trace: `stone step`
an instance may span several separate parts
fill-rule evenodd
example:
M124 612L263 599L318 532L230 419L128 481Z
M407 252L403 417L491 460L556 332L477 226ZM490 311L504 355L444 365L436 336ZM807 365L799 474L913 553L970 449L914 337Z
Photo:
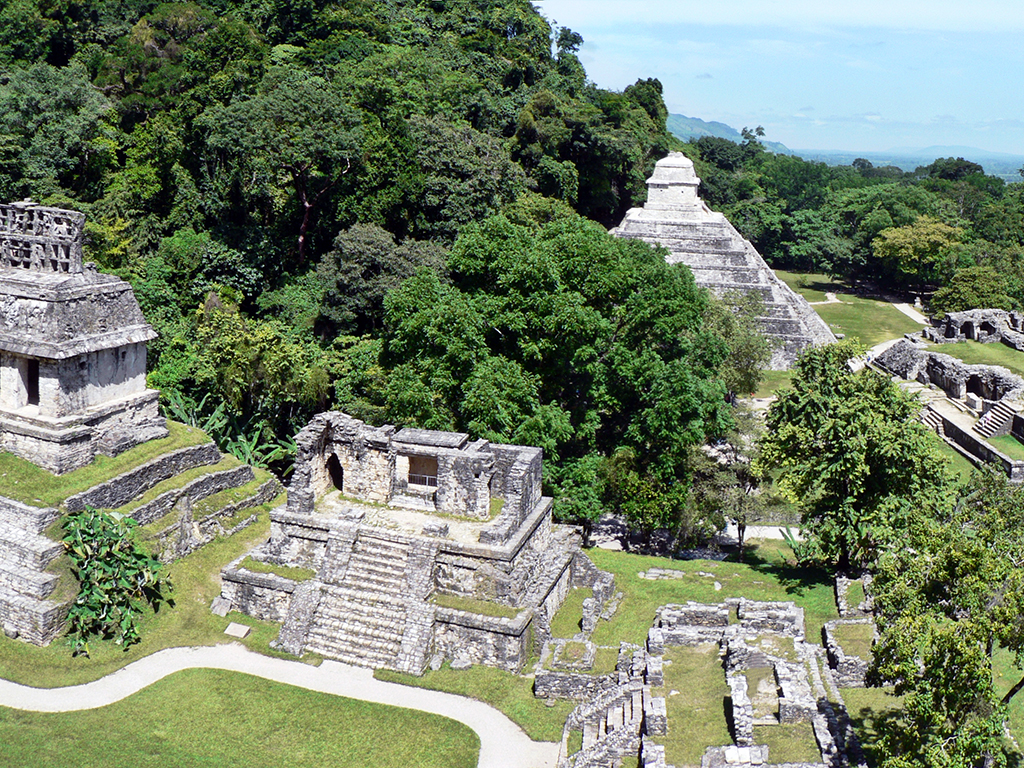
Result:
M405 568L398 569L387 564L357 560L353 558L349 563L346 571L345 582L349 584L364 584L368 583L375 584L382 590L405 588Z
M60 516L59 510L55 508L34 507L5 497L0 497L0 525L7 525L25 530L31 533L40 534Z
M63 545L50 539L44 535L32 533L21 528L0 524L0 561L21 566L36 571L43 571L47 565L61 555L64 551Z
M395 610L404 610L406 595L389 590L384 592L356 585L347 584L342 586L328 585L324 587L324 598L328 603L333 602L347 601L373 607L390 607Z
M3 563L0 567L0 585L28 598L43 600L51 594L59 581L59 577L55 574L45 572L10 563Z
M983 437L987 438L1007 431L1008 426L1016 412L1014 409L1005 403L1000 402L983 416L974 426L974 430Z
M384 668L392 668L395 663L396 655L388 652L377 652L371 649L360 649L353 651L331 646L319 646L312 644L307 644L307 650L337 661L355 666L373 669Z
M4 632L16 632L19 639L38 645L46 645L63 629L68 609L68 605L46 600L38 600L18 593L7 587L0 586L0 615L3 621Z
M400 646L405 627L396 629L395 622L362 621L371 617L349 618L342 620L329 620L319 617L318 622L309 635L322 637L321 642L337 643L341 646L352 646L390 644Z
M408 554L409 544L374 538L363 535L358 538L353 549L353 554L363 554L389 560L399 560L404 562Z

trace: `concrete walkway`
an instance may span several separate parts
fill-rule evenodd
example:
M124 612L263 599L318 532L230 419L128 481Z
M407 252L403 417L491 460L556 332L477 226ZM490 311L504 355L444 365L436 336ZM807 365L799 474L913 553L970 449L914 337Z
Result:
M173 673L192 668L222 669L243 673L320 692L423 711L448 717L467 725L476 732L481 741L478 768L555 768L559 744L531 741L520 728L499 711L479 701L456 695L374 680L372 671L326 660L318 668L301 662L268 657L249 651L238 643L220 646L166 649L139 660L99 680L82 685L53 689L38 689L0 679L0 706L40 712L64 712L102 707L121 700Z
M907 303L893 303L892 306L899 311L913 320L923 325L930 325L929 319L924 315L909 304Z

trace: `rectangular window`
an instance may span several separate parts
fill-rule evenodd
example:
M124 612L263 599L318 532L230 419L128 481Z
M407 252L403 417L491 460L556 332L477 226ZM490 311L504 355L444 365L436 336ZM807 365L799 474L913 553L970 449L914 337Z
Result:
M433 487L437 487L437 483L438 463L436 457L418 456L409 456L409 465L408 484Z

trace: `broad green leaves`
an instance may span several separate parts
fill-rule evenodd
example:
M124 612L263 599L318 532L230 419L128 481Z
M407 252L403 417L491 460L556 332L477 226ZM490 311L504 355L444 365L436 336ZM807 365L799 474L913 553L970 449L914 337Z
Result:
M65 534L62 541L72 565L72 572L79 582L79 593L68 612L69 634L74 654L89 655L89 640L97 637L126 647L139 642L138 621L141 612L147 607L157 608L168 599L171 587L160 561L140 548L132 538L133 520L121 515L87 507L79 511L68 513L62 523Z

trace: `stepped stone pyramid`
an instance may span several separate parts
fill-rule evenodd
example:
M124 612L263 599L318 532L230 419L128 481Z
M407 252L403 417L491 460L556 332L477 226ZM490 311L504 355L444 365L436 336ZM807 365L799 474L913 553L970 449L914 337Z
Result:
M763 333L780 342L768 367L777 370L789 368L804 348L835 342L834 335L805 299L794 292L776 276L750 242L744 239L723 214L711 211L696 193L701 180L696 176L692 161L681 153L672 153L657 163L653 175L648 181L648 200L642 208L631 209L622 222L611 234L621 237L639 239L668 248L668 263L684 263L691 269L698 285L708 288L719 296L731 290L758 291L764 302L764 314L759 320Z

